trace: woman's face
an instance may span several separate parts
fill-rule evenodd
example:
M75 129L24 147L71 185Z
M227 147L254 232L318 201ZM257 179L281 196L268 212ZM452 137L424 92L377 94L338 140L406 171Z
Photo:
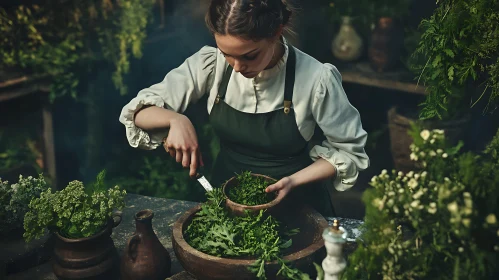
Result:
M215 39L218 47L228 62L234 69L234 71L241 73L245 78L255 78L258 74L269 66L274 54L275 40L271 39L263 39L258 41L248 40L242 38L229 35L223 35L215 34Z

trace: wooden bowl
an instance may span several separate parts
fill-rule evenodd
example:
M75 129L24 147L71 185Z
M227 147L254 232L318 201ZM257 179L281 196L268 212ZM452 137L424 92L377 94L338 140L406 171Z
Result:
M233 214L238 216L242 216L248 214L258 214L262 210L267 210L267 212L271 211L274 207L280 203L281 199L276 196L273 200L268 203L259 205L250 206L237 203L231 200L228 195L229 191L233 188L238 186L238 181L236 177L232 177L232 178L225 182L222 186L222 190L224 195L226 199L226 208ZM274 183L278 181L270 177L264 175L251 173L251 176L263 178L266 182L270 183Z
M257 279L255 274L248 270L248 267L256 261L256 259L247 259L225 258L209 255L197 250L189 245L185 240L183 233L191 222L195 215L201 209L200 205L190 209L174 223L173 228L172 239L173 249L178 260L185 270L200 280L210 280ZM323 216L309 206L304 207L291 210L281 217L278 217L282 222L291 227L298 227L301 231L295 236L293 236L293 245L284 252L283 260L290 262L288 264L307 273L315 280L316 270L312 262L320 264L326 256L322 234L324 230L328 225ZM276 276L280 266L277 262L267 262L265 268L268 279L283 279Z

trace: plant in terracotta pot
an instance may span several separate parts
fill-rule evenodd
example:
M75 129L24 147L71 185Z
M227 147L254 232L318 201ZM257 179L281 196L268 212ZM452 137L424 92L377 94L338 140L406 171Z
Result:
M419 116L423 126L428 129L443 129L451 142L455 143L465 135L468 127L472 107L480 106L486 112L491 112L497 105L499 90L499 22L496 11L499 7L499 2L490 0L475 0L471 1L460 0L456 1L437 1L438 5L431 17L422 21L419 28L422 34L416 50L408 61L411 68L418 76L418 83L426 85L428 95L422 104ZM401 111L394 108L388 113L392 151L396 168L405 171L411 170L413 166L409 158L410 152L408 148L412 140L407 134L411 122L418 120L417 112L412 116L407 112Z
M114 269L117 259L117 254L111 236L112 228L118 225L121 220L119 214L112 211L122 209L125 204L124 199L127 192L116 186L105 191L103 180L105 175L104 171L99 174L95 183L86 188L81 181L72 181L64 189L54 192L50 189L41 193L39 198L32 199L29 205L29 210L24 217L24 225L25 231L24 236L27 241L42 236L47 229L54 233L56 240L54 251L53 268L55 275L64 279L78 279L87 277L104 278L109 277L110 273L115 273Z
M7 181L3 181L0 177L0 235L11 235L18 230L22 230L24 218L24 216L29 209L28 206L31 199L39 197L42 192L47 190L48 188L46 181L41 173L37 179L31 176L25 177L19 174L19 179L17 183L11 184ZM18 235L22 238L22 232Z
M372 23L374 27L371 33L368 51L369 60L373 69L378 72L383 72L395 69L401 59L401 54L404 44L404 25L403 18L408 14L409 10L410 0L379 0L371 1L368 5L370 6Z

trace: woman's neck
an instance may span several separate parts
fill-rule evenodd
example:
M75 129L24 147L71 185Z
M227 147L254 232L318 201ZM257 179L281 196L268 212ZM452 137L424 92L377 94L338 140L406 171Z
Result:
M275 49L273 57L268 65L265 69L265 70L273 68L282 58L283 57L285 52L285 48L284 44L281 39L280 39L276 47L275 45Z

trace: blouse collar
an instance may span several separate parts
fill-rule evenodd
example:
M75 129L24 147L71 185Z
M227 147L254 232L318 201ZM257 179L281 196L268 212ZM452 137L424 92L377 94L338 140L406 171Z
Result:
M285 48L284 54L278 62L272 68L266 69L259 73L256 77L256 78L261 79L267 79L275 76L285 67L287 60L287 59L289 52L289 47L287 41L284 37L285 36L281 36L282 41Z

